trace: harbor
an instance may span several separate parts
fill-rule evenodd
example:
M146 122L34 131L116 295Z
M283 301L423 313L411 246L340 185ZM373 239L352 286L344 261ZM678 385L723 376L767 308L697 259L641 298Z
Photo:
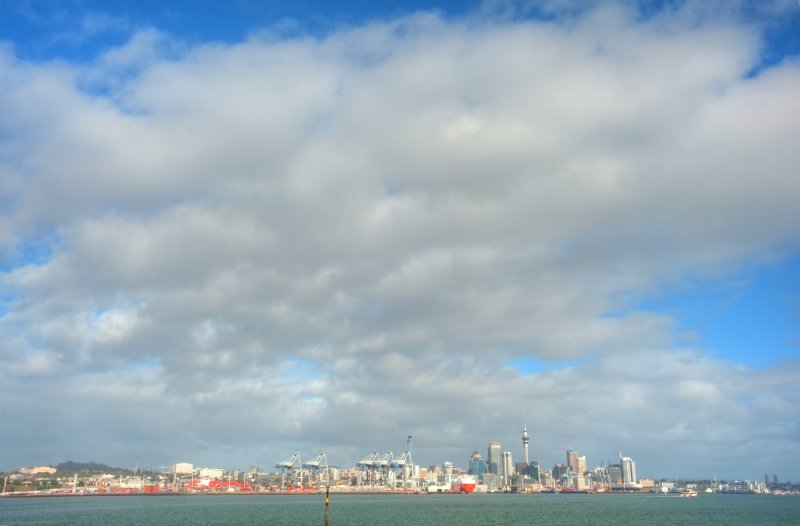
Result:
M800 499L746 495L701 495L696 499L685 499L646 494L576 495L571 497L555 494L528 495L498 494L448 495L399 497L394 495L364 494L330 495L330 505L326 506L324 495L301 495L283 498L261 495L246 497L225 494L207 498L170 495L156 498L148 496L106 497L102 498L84 497L53 499L11 499L0 501L0 523L6 526L73 524L92 526L112 523L120 525L147 524L151 525L192 524L196 526L220 524L268 524L272 525L323 524L333 525L376 524L395 526L410 524L451 524L493 526L516 524L578 524L590 519L597 526L639 525L645 516L649 525L672 525L679 518L685 524L721 525L762 523L767 516L771 526L793 526L800 523Z

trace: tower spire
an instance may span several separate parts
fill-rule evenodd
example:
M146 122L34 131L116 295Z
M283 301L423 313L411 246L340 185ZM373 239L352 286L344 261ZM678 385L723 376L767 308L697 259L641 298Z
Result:
M526 466L529 465L529 458L528 451L529 437L525 420L526 418L525 410L524 409L523 420L523 429L522 440L524 456L524 459Z

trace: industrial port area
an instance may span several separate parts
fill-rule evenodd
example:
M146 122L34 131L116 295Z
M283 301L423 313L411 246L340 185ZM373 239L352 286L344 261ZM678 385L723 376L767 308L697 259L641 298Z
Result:
M307 458L295 452L268 469L254 466L246 470L227 470L220 468L200 468L188 462L181 462L156 470L128 470L108 467L102 464L68 462L57 466L24 467L15 472L3 473L2 496L16 496L223 494L391 493L405 494L480 493L608 493L631 492L696 496L701 493L800 494L800 487L789 483L779 483L777 476L764 475L764 480L726 481L654 480L637 477L634 459L620 455L618 461L587 469L586 458L573 449L566 450L565 462L547 468L528 458L529 435L525 427L522 436L522 460L514 463L511 451L503 450L500 442L489 442L485 455L475 449L467 458L466 467L460 467L449 461L425 467L413 462L412 436L407 436L406 447L402 453L372 452L350 467L336 466L324 452Z

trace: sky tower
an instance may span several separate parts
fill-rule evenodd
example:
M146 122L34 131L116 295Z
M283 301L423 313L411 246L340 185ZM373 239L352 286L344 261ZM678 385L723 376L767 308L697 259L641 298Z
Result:
M525 466L529 465L528 448L529 441L529 437L526 426L524 423L523 430L522 438L524 457Z

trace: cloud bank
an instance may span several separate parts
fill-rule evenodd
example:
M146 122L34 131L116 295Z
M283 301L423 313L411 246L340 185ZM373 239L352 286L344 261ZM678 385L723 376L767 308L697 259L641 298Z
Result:
M189 45L149 28L86 63L25 61L8 44L0 49L0 406L1 467L75 459L156 466L183 460L234 467L271 464L295 451L322 452L344 465L376 450L403 449L406 434L414 434L416 459L424 464L451 460L463 466L469 453L497 439L518 456L523 408L534 436L530 455L545 465L563 461L563 450L573 446L595 465L622 450L649 476L760 476L764 471L800 475L798 362L765 369L727 361L723 349L698 349L678 334L678 320L640 308L640 300L689 279L720 277L748 265L779 261L799 248L798 154L800 62L792 58L753 74L762 46L758 28L728 19L698 21L681 10L644 19L618 5L593 9L562 21L448 18L426 12L340 29L321 37L278 38L267 30L237 44Z

